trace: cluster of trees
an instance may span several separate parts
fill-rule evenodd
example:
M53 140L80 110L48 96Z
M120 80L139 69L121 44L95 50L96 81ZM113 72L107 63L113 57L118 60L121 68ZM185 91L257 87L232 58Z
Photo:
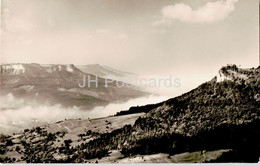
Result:
M116 113L115 116L119 116L132 114L144 112L144 113L148 113L149 111L158 107L162 105L164 103L159 103L155 104L151 104L143 106L138 106L130 107L129 110L121 111Z
M4 163L4 162L8 163L12 163L16 160L11 158L10 158L6 156L1 156L4 155L8 150L7 146L8 147L9 146L13 146L13 143L11 139L10 141L10 136L7 136L3 134L0 134L0 163Z

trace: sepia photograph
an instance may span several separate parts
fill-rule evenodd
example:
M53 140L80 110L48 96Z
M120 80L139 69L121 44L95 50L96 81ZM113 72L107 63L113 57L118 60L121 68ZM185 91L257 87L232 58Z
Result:
M0 84L0 163L90 163L110 164L170 163L260 163L260 99L259 12L260 0L0 0L1 11Z

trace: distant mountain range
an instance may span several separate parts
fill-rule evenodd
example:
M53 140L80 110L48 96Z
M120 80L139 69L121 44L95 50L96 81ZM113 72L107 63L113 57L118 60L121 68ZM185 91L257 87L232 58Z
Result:
M148 162L153 163L157 162L164 163L224 162L258 162L260 151L260 131L259 127L260 123L260 68L241 69L234 65L229 65L220 69L219 74L210 81L204 83L187 93L160 103L139 107L134 107L126 111L118 113L116 116L99 119L89 120L76 119L68 121L60 121L55 124L34 128L13 136L1 136L1 144L2 162L92 162L113 163L117 162L126 163L144 163ZM77 138L74 133L78 133ZM118 119L122 122L117 123Z
M98 64L91 64L87 65L76 65L76 67L80 69L83 72L91 74L96 75L103 78L108 78L116 80L119 80L125 78L131 78L135 76L136 76L136 74L128 72L122 71L117 70L107 66L102 66Z
M84 75L87 79L89 75L92 81L97 78L90 72L82 71L73 65L46 65L31 63L33 64L5 64L1 65L1 95L4 96L11 94L16 98L24 100L24 104L28 104L32 103L37 104L46 104L51 105L60 104L65 107L77 106L83 109L88 109L98 105L105 105L112 102L120 102L128 100L128 99L140 97L147 94L135 88L126 88L128 87L118 88L115 83L108 83L108 87L105 87L105 80L99 74L98 83L98 88L96 88L95 83L91 83L91 87L80 88L78 83L82 84ZM102 68L96 68L96 72L104 73ZM112 71L106 73L117 73Z

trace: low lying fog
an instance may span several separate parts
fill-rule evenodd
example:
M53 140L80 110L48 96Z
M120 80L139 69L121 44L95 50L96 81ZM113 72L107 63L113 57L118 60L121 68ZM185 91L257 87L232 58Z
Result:
M60 120L76 118L96 118L108 116L113 115L117 112L128 109L132 106L139 106L153 103L157 103L169 99L166 97L158 96L150 95L150 96L133 99L123 103L112 103L106 106L98 106L91 110L85 111L80 110L78 107L69 108L65 109L60 105L51 106L43 105L25 106L23 100L19 100L14 98L11 93L7 96L1 98L2 105L0 106L5 108L0 111L0 125L2 133L7 133L20 131L25 128L29 128L33 126L40 125L44 123L50 123L55 122Z

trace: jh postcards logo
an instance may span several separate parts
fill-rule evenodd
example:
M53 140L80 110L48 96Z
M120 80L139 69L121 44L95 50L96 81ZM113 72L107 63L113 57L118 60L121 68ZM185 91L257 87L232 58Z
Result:
M100 79L96 74L94 77L89 75L88 74L87 78L85 74L82 79L78 84L80 88L85 88L85 87L89 88L94 87L98 88L101 85L106 88L110 85L108 84L114 84L119 88L128 87L126 88L131 88L135 87L140 88L147 88L145 87L154 88L167 88L180 87L181 85L181 81L179 78L175 78L171 75L166 77L161 78L155 77L144 78L136 77L132 78L128 78L113 80L115 79L104 78L104 83L99 83Z

